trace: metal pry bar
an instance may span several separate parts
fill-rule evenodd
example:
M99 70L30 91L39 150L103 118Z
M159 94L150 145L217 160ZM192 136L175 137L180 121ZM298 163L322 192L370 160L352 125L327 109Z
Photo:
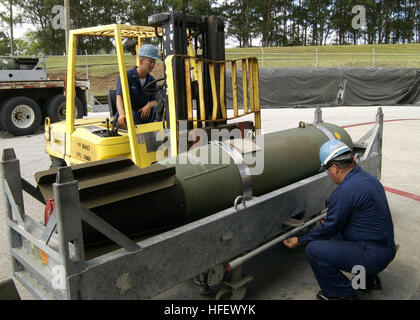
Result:
M270 241L254 250L250 252L231 261L225 265L225 270L231 270L241 265L245 262L259 254L275 245L284 240L294 235L300 231L311 226L319 221L325 217L327 213L327 208L321 212L320 215L310 220L304 224L282 235L275 239Z

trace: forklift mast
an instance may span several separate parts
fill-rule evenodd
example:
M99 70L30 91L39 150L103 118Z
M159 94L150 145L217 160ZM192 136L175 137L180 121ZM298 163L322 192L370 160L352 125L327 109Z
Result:
M194 46L195 56L200 58L219 61L225 59L225 48L224 21L219 17L214 16L204 17L200 17L187 15L183 12L172 11L156 14L148 17L148 24L152 26L162 28L162 45L163 59L172 54L183 55L188 55L188 48L191 40ZM179 58L175 58L173 69L174 71L177 120L187 120L187 107L186 96L185 69L184 60ZM211 120L212 112L213 98L211 93L209 69L208 65L204 65L203 77L205 104L205 120ZM192 81L192 89L193 99L198 99L198 86L197 81ZM218 66L216 66L216 84L219 88L220 82ZM187 125L187 129L193 129L193 124L190 120ZM198 114L197 116L201 118L200 110L197 110ZM213 126L213 123L207 122L209 126ZM217 118L221 117L220 110ZM219 122L219 124L225 124L225 122ZM168 101L166 107L168 109ZM168 118L168 112L166 114Z

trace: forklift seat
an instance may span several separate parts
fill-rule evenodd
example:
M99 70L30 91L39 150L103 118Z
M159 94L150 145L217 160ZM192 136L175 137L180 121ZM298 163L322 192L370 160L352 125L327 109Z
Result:
M108 105L110 114L111 117L115 115L117 111L116 102L116 90L109 90L107 96Z

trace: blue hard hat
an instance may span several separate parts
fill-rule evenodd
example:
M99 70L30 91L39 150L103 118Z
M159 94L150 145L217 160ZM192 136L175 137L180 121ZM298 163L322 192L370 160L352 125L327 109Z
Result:
M138 53L138 56L141 57L148 57L155 60L159 59L158 53L158 49L154 46L150 44L144 44L140 49Z
M341 141L336 139L333 139L326 142L322 145L320 149L319 154L321 165L321 169L322 169L327 165L329 161L335 159L341 155L348 152L351 152L351 150L346 144Z

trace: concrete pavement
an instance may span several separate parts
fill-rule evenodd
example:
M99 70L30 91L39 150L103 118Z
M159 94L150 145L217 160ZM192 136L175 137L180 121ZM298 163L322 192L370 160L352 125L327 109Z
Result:
M363 296L364 299L420 299L420 248L418 244L420 240L420 171L418 166L420 159L420 107L391 107L383 106L385 123L384 128L383 149L382 184L390 190L387 195L394 221L396 243L400 245L396 258L381 275L384 290ZM254 279L248 286L246 299L313 299L319 288L305 257L303 247L290 251L281 245L277 245L244 264L244 273L252 275ZM35 186L34 173L38 171L48 169L50 162L44 151L43 132L27 137L12 137L0 130L0 150L13 147L20 162L22 176ZM314 117L314 109L262 109L262 126L265 133L296 127L299 121L312 122ZM323 120L341 126L375 121L377 107L339 107L323 109ZM191 279L159 295L155 299L208 299L209 297L201 296L199 289ZM5 225L3 204L1 204L0 227L0 280L11 276L9 248ZM40 222L43 218L44 206L24 193L25 212ZM360 125L345 129L355 142L373 125ZM23 299L34 298L18 284L18 289ZM105 115L93 113L89 116Z

